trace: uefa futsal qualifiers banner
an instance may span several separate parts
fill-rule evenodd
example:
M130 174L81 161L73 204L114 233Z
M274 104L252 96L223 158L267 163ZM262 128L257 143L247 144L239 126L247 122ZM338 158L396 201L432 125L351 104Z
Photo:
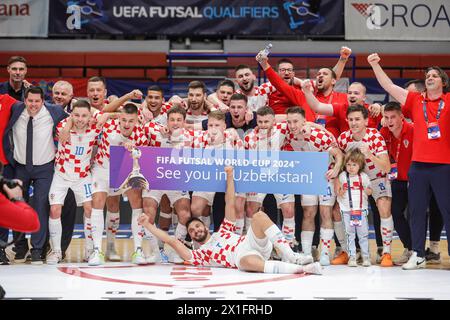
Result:
M173 0L111 0L107 1L97 0L51 0L50 5L49 35L86 34L163 35L304 35L344 35L344 17L343 12L344 0L298 0L294 1L264 0L243 1L239 0L190 0L185 1Z
M226 188L226 176L223 168L229 164L234 167L235 188L237 192L279 193L284 194L327 194L327 180L325 176L328 169L329 156L327 152L250 151L244 150L191 149L187 148L180 149L145 147L139 147L140 153L139 158L133 158L132 153L120 146L110 146L110 188L119 189L129 177L136 174L143 175L148 182L150 190L174 190L220 192L224 192Z

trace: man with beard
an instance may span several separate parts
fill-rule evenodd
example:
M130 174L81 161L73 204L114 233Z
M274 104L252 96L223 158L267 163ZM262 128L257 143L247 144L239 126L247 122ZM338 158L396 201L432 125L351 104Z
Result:
M256 77L248 65L238 65L235 69L235 75L239 88L235 93L240 93L246 95L249 103L247 103L249 111L253 112L258 110L260 108L268 105L268 95L276 90L270 83L265 83L260 86L255 86Z
M235 209L235 191L232 166L225 169L227 179L226 186L226 196L225 218L218 232L211 234L199 218L191 218L187 223L189 235L200 247L195 250L190 250L179 240L158 229L145 214L140 217L139 223L172 248L182 258L185 263L197 266L210 266L232 268L237 268L242 271L252 272L289 274L300 273L321 274L321 266L317 263L311 263L312 260L298 253L294 253L278 227L271 221L267 215L260 211L256 213L246 236L241 236L235 233L236 214ZM268 261L274 246L281 253L283 261Z

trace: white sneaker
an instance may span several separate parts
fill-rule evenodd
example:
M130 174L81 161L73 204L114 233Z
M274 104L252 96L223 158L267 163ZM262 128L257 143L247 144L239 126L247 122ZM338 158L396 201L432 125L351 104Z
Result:
M326 250L322 250L319 261L322 266L329 266L331 264L329 254L330 253Z
M61 262L62 260L62 255L61 251L51 251L51 253L47 255L46 259L46 263L49 265L55 265Z
M142 248L138 247L136 251L132 254L132 262L133 264L142 265L147 263L145 257L143 253Z
M106 255L105 253L106 258L108 261L117 262L122 260L120 256L118 255L116 251L115 246L114 244L108 244L107 246Z
M408 262L408 261L411 256L413 251L406 248L405 248L401 256L394 260L394 265L400 266Z
M168 262L172 263L179 264L183 263L184 261L177 253L173 248L166 244L164 247L164 252L165 254L168 258Z
M348 261L347 265L350 267L357 267L357 261L355 256L351 256Z
M150 255L146 256L146 263L149 264L153 264L162 262L162 258L160 252L155 250L154 250L152 251L151 251Z
M322 267L319 262L315 262L303 266L303 270L305 273L312 274L321 275L322 273Z
M370 257L363 257L362 260L363 260L362 265L364 267L370 267L371 265Z
M410 257L407 263L403 264L402 269L405 270L409 270L424 269L426 266L426 261L425 257L423 257L421 258L417 256L417 252L413 252Z
M88 265L91 266L97 266L105 264L105 258L103 253L98 250L100 249L96 248L95 248L89 258Z
M314 262L313 259L312 255L306 255L302 253L295 253L294 251L293 259L295 260L291 261L284 261L287 262L294 263L300 265L305 265L310 264Z

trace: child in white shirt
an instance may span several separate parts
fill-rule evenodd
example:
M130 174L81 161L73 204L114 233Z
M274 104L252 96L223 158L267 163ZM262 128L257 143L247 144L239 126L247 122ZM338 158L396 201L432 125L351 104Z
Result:
M365 164L365 157L359 149L354 149L346 154L344 162L344 170L339 176L337 188L338 201L340 206L342 218L344 222L349 256L348 266L357 267L356 256L356 250L355 239L357 233L363 260L363 266L367 267L371 265L369 256L368 229L368 197L372 192L370 180L367 174L363 172Z

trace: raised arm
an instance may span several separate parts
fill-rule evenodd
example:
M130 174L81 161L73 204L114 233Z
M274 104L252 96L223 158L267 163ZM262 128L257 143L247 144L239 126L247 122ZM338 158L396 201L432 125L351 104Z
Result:
M225 167L226 177L226 182L225 205L225 219L226 219L233 222L236 221L235 190L233 172L234 171L233 167L227 166L229 167Z
M149 222L149 217L145 214L140 215L138 220L139 224L143 226L148 230L156 237L163 242L167 244L173 248L181 258L187 261L188 260L192 259L192 255L191 250L186 247L183 243L174 237L170 236L165 231L161 230L154 225Z
M386 91L397 100L400 104L404 105L408 94L408 91L394 84L381 67L379 63L381 59L377 53L372 53L374 54L369 55L367 59L372 68L379 83L385 91Z
M114 112L121 106L129 100L132 99L142 99L143 94L140 90L136 89L132 91L109 103L104 107L102 111L105 112Z
M312 91L312 86L310 80L305 80L302 84L302 90L306 99L307 103L313 111L323 115L332 116L334 112L333 108L334 107L330 104L321 103L314 95Z
M343 46L340 50L340 57L338 61L334 67L333 68L334 73L335 71L336 76L336 80L339 80L344 70L349 57L351 55L352 51L350 48Z

